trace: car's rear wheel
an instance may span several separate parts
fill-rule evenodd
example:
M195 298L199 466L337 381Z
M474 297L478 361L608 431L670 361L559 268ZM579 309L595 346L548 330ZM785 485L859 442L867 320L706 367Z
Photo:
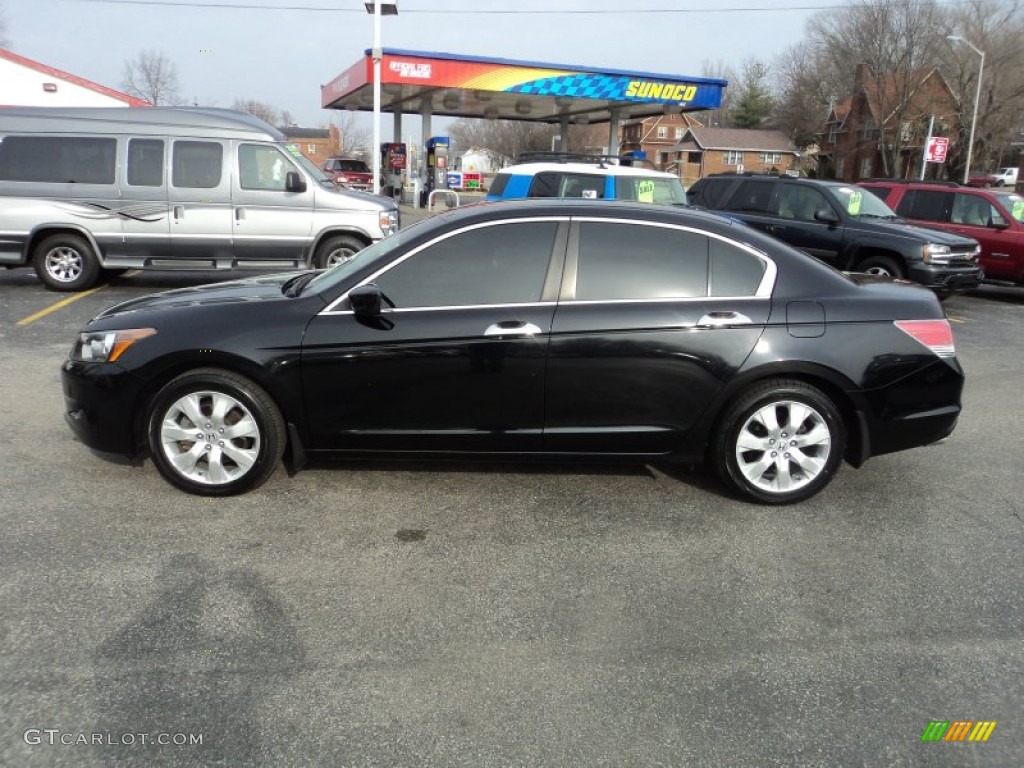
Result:
M319 269L329 268L350 261L361 250L365 247L364 243L353 236L341 235L331 237L324 241L317 250L314 259L314 266Z
M712 448L714 465L723 479L743 495L770 504L794 503L809 498L826 486L836 471L845 451L845 428L839 408L820 390L799 380L769 380L751 387L734 401L726 412Z
M279 409L265 391L247 378L219 369L198 369L175 378L158 393L149 412L149 442L155 465L167 481L187 492L200 495L224 496L242 493L257 487L271 475L282 457L285 445L285 425Z
M855 266L855 271L865 273L896 278L905 278L905 271L902 264L892 257L882 255L868 256Z
M78 235L60 233L43 239L36 248L33 257L33 265L39 279L49 288L59 291L82 291L94 285L100 273L100 266L95 253L85 238Z

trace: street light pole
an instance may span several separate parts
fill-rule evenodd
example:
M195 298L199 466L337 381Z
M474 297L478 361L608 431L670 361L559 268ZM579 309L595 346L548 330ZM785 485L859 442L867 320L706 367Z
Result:
M381 190L380 184L381 164L380 160L382 96L381 89L381 63L382 59L381 36L381 20L382 14L391 15L397 15L397 2L382 2L378 0L373 0L365 3L366 11L373 14L373 46L372 50L373 66L373 143L371 149L372 156L373 194L380 194Z
M965 169L963 183L968 183L971 164L978 108L979 103L985 56L985 53L963 37L954 35L948 35L947 39L951 41L958 41L963 43L970 47L980 58L973 111Z

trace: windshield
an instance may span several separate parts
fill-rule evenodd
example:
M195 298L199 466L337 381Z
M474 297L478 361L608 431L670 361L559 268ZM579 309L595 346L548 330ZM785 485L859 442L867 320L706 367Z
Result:
M897 218L896 213L879 198L863 189L847 186L828 186L828 191L839 203L848 214L853 217L878 218Z
M652 178L625 176L616 178L616 198L623 200L629 200L654 204L683 205L687 204L685 189L677 178L656 177Z
M286 144L284 146L288 154L292 157L293 161L300 165L304 169L319 183L324 183L333 184L333 181L328 177L307 158L301 152L295 144Z
M1011 193L997 194L995 196L1000 203L1012 216L1018 222L1024 223L1024 196Z
M359 173L371 173L371 171L365 162L360 160L346 159L341 159L337 161L337 170Z

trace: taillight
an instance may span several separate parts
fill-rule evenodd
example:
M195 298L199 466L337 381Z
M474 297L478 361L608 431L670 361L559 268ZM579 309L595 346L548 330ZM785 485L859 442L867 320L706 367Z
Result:
M906 333L940 357L955 357L954 341L950 323L945 319L936 319L932 320L898 320L893 323L902 331Z

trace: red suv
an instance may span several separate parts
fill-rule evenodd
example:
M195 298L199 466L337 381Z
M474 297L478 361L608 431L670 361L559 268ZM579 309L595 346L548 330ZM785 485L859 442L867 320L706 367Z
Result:
M372 188L372 172L365 161L353 158L331 157L324 161L323 169L325 173L333 179L336 183L346 187L364 191Z
M923 225L968 236L977 240L982 248L979 262L984 271L986 281L998 281L1024 285L1024 196L1010 191L962 186L953 182L924 182L893 180L864 181L860 185L878 196L902 217Z

